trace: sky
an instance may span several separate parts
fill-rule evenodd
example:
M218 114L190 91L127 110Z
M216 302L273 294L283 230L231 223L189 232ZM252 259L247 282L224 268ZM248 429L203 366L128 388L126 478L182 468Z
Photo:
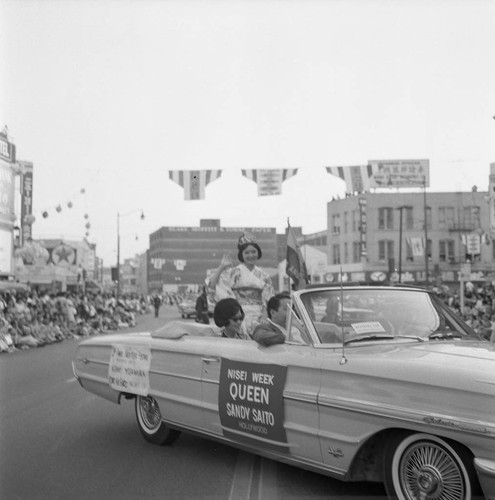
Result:
M33 211L36 218L32 234L36 238L82 239L87 231L105 265L115 265L119 220L122 259L149 247L149 234L163 226L198 226L200 219L219 219L224 227L275 227L281 233L289 222L309 233L326 229L326 205L333 197L345 195L345 183L325 171L326 166L360 165L376 159L429 159L431 183L426 192L487 190L490 164L495 162L495 2L479 0L319 0L213 1L119 0L0 0L0 129L6 124L17 149L17 159L34 163ZM168 178L169 170L222 169L222 177L207 186L205 200L185 202L183 189ZM281 196L257 197L257 184L241 176L241 169L298 169L297 175L284 182Z

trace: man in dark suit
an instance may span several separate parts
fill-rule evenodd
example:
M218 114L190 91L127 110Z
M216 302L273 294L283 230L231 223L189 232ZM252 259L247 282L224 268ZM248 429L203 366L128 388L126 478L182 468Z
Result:
M290 296L287 292L283 292L272 297L267 304L268 323L257 325L253 333L253 339L261 345L266 347L272 345L284 343L286 338L286 330L285 330L288 307L290 303Z

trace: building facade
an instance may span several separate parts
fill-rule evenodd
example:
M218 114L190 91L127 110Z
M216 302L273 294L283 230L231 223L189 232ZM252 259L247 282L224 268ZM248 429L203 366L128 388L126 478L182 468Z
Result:
M237 248L238 240L243 232L249 232L255 235L263 253L260 264L266 271L275 276L277 272L277 237L275 228L251 227L247 228L233 227L221 227L219 219L205 219L200 221L199 227L163 227L150 234L150 241L148 255L148 289L149 293L165 291L177 291L196 290L204 284L208 273L217 268L224 254L229 253L232 257L233 262L237 263Z
M471 268L471 281L495 280L495 235L490 232L488 193L475 191L469 192L429 193L367 193L329 202L327 206L328 222L327 234L328 270L319 277L322 282L331 282L339 279L341 267L344 281L422 283L440 281L453 283L459 281L459 275L464 265L469 261Z
M86 284L95 282L96 268L96 246L85 239L79 240L53 239L41 239L28 241L16 255L15 277L19 282L28 284L36 289L56 292L70 290L85 290Z

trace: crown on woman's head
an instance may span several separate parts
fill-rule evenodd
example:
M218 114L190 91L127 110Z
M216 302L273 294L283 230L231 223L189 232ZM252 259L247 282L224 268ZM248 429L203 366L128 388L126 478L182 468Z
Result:
M252 233L246 232L241 235L239 239L238 246L241 246L247 244L252 244L257 243L257 239Z

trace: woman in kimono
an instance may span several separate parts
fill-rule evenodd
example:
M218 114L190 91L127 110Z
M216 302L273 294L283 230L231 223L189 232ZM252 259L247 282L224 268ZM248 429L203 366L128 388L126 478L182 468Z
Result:
M241 305L245 314L243 329L250 337L256 326L267 317L266 310L267 302L274 294L271 277L261 268L257 264L263 253L253 234L245 233L239 238L238 249L238 258L240 262L236 267L229 255L224 255L219 266L208 283L209 294L215 302L225 298L235 298Z

